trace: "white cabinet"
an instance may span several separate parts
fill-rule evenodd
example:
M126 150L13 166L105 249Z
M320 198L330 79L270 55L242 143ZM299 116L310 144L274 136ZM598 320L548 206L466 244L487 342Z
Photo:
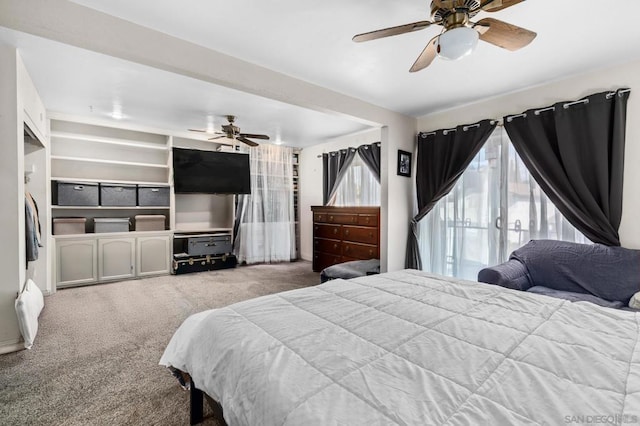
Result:
M155 275L166 274L170 273L170 234L166 232L150 232L108 234L89 234L74 236L56 236L56 288L81 285Z
M162 274L170 272L170 261L169 256L170 238L167 234L163 236L157 236L141 237L137 238L136 253L136 272L137 276L144 276Z
M109 238L107 239L98 239L98 269L99 273L98 277L100 281L124 279L135 277L135 238Z
M80 240L69 240L57 241L56 246L56 282L58 287L93 283L97 281L98 277L97 252L98 253L97 240L93 239L82 239Z

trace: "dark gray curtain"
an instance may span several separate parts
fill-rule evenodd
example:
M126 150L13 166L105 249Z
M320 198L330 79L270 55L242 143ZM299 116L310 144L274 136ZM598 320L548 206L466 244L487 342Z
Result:
M625 89L615 92L595 94L576 102L557 103L551 107L535 110L529 110L522 114L505 118L505 128L516 150L524 163L541 188L568 221L593 242L613 246L620 246L618 230L622 212L622 194L627 103L629 91Z
M339 184L343 178L349 165L350 165L354 158L357 151L354 147L323 154L323 204L327 205L332 198Z
M405 264L407 268L422 269L422 264L418 244L417 223L430 212L438 201L448 194L469 164L479 151L495 128L497 123L492 120L484 120L474 124L458 126L454 129L444 130L428 133L420 133L418 137L416 175L416 184L418 207L418 213L410 223L410 230L407 245L407 254Z
M363 145L359 146L357 150L364 163L368 166L371 171L379 184L380 182L380 173L381 153L380 142L378 142L368 145Z

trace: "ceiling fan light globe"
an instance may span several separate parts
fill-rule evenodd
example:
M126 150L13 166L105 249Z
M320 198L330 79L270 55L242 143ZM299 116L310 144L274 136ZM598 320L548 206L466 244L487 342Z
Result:
M451 60L457 60L472 53L476 47L479 39L479 34L475 29L467 27L459 27L447 31L440 35L438 41L438 56L444 59Z

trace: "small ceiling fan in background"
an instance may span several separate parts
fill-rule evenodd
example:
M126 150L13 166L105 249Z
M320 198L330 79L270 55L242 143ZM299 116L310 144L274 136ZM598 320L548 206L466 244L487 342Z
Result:
M479 40L484 41L502 48L512 51L525 47L536 37L536 33L514 25L492 18L485 18L473 23L470 19L480 12L496 12L523 2L525 0L431 0L431 15L432 21L420 21L412 23L359 34L353 37L353 41L362 42L421 30L434 25L439 25L443 27L442 32L430 40L409 71L416 72L429 66L436 56L452 60L459 59L471 53Z
M258 146L258 143L251 140L249 138L253 139L270 140L269 136L261 134L257 134L241 133L240 128L234 125L235 119L235 115L225 115L226 118L229 124L221 125L222 131L213 131L193 129L187 129L193 132L220 134L207 140L214 140L225 137L231 139L237 140L253 147Z

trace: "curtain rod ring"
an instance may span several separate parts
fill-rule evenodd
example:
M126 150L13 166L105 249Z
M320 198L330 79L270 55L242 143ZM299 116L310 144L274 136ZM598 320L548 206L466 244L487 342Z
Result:
M586 98L578 101L577 101L566 103L563 106L564 109L568 109L571 106L579 104L588 104L590 99Z

